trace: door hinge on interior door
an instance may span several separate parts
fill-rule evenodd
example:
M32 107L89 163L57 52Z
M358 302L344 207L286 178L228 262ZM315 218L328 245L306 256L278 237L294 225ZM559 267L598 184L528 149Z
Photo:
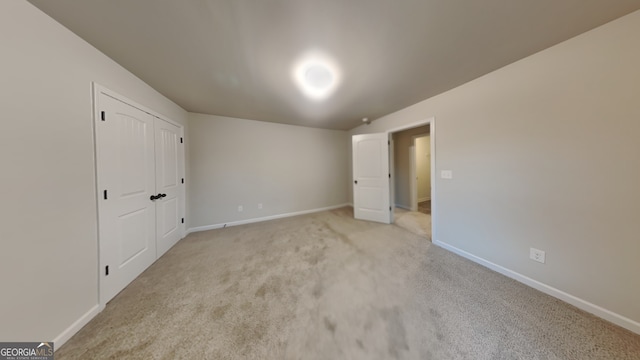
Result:
M183 139L182 136L180 139L180 143L183 143Z
M105 111L101 111L101 120L104 121L106 120L106 115Z
M107 190L104 190L103 195L104 199L106 200L108 197Z
M109 268L108 264L105 268L105 276L108 276L109 274Z
M182 218L181 221L181 223L184 223L184 218Z

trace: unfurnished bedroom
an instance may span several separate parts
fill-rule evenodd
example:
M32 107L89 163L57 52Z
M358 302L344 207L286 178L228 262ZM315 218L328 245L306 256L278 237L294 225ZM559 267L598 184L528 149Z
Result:
M397 1L239 0L133 1L7 0L0 2L0 100L4 128L0 136L3 200L0 210L0 359L26 358L53 359L505 359L640 359L640 190L640 100L640 2L636 0Z

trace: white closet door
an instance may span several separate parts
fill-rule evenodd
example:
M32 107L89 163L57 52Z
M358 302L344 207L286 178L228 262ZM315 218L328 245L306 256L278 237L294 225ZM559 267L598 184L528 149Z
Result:
M154 117L134 107L101 93L98 99L101 115L95 120L98 191L100 246L100 300L104 305L156 260L156 206L151 197L156 194L155 190Z
M157 220L156 224L157 242L157 256L159 257L175 244L181 237L180 225L182 219L180 201L179 197L182 178L179 163L181 156L180 136L181 128L160 119L155 119L155 141L156 155L155 160L156 176L156 191L161 197L156 200Z

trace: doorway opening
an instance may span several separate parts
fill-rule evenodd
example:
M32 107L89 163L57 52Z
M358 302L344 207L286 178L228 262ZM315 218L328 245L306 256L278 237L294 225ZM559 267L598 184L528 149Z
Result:
M424 236L431 240L433 236L433 197L434 191L433 187L435 168L434 150L435 146L433 133L434 127L433 119L429 119L406 127L389 131L392 149L390 157L390 167L392 174L392 192L391 203L393 210L395 224L417 234Z
M435 185L435 118L431 118L380 133L361 134L352 136L353 199L354 215L356 219L380 222L386 224L393 223L419 235L432 239L435 232L432 219L436 212ZM417 139L429 135L429 151L421 150L421 156L428 157L429 175L420 175L429 179L430 189L421 190L422 199L430 202L431 215L411 210L418 209L418 187L416 183L415 196L411 197L411 179L418 178L410 173L409 157L416 158L415 151ZM419 170L416 162L414 173Z

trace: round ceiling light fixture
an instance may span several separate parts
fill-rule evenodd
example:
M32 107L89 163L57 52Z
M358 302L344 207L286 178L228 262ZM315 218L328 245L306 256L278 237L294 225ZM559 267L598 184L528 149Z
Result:
M305 81L308 86L320 90L325 89L331 86L331 84L333 81L333 76L331 72L324 66L319 64L315 64L308 67L305 72Z
M303 57L296 64L293 69L293 77L295 82L303 93L308 97L314 100L323 100L330 96L335 90L339 84L340 80L340 75L338 68L332 60L326 56L317 53L310 53Z

